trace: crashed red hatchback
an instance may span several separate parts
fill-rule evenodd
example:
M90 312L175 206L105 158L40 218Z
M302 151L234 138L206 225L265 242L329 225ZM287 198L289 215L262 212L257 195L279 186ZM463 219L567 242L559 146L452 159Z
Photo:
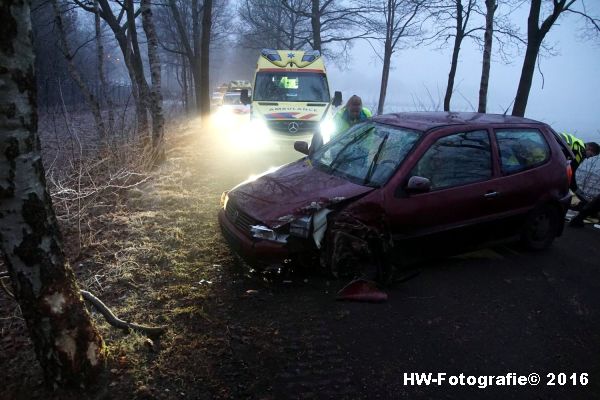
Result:
M541 122L512 116L472 113L399 113L378 116L341 134L312 154L224 193L219 219L223 234L232 249L255 267L280 266L296 262L323 266L333 272L350 272L362 263L381 263L383 259L397 261L417 243L429 251L435 251L433 243L477 241L518 235L525 244L536 249L546 248L562 233L564 217L570 200L569 182L572 177L568 158L573 156L552 128ZM306 143L296 142L295 149L308 154Z

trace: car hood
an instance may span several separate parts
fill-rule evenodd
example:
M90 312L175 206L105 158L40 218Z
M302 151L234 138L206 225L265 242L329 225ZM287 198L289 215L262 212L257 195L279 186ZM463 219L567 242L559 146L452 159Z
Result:
M229 196L242 211L257 220L272 228L281 226L302 215L308 215L315 211L339 202L358 197L374 190L374 188L355 184L345 179L325 173L311 166L307 158L281 167L274 172L263 175L252 181L244 182L230 191Z

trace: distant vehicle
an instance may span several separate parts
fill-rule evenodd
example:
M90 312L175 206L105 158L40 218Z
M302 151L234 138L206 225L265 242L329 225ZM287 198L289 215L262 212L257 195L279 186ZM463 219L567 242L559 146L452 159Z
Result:
M228 91L230 91L231 82L229 83L224 83L218 86L215 91L212 92L211 99L211 106L213 110L222 105L223 103L223 99L225 95ZM243 82L241 81L234 81L237 82ZM241 88L238 90L242 90Z
M273 132L289 136L307 136L319 131L334 129L330 121L335 111L334 107L341 105L341 93L337 91L332 102L330 94L326 70L319 51L281 50L263 49L259 57L256 69L252 96L242 90L242 103L251 104L251 118L257 124ZM327 136L332 132L322 132Z
M250 115L250 106L242 104L240 97L240 92L238 91L236 92L227 92L223 97L221 106L218 112L230 114L245 115Z
M223 102L224 93L217 91L216 91L212 93L211 98L211 106L214 110L215 108L221 106Z
M231 80L227 86L227 91L240 91L244 89L248 90L250 91L252 87L251 83L249 81L243 80Z
M464 243L518 235L525 244L534 249L546 249L562 233L564 217L571 199L569 185L572 174L568 158L574 157L550 126L533 120L510 116L472 113L400 113L377 116L370 121L356 125L335 138L313 154L249 182L243 183L222 195L223 207L218 217L223 234L233 249L255 267L318 263L332 270L340 270L339 247L347 240L357 240L353 251L379 255L378 259L401 260L404 255L399 249L407 249L412 242L423 245L429 254L438 251L432 243ZM308 143L296 141L295 148L308 155Z

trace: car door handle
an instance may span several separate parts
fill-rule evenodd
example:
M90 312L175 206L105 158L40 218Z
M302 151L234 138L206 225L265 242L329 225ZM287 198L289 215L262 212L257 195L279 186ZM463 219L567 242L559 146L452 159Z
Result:
M490 199L498 197L500 193L495 191L490 191L485 194L484 193L484 197L487 199Z

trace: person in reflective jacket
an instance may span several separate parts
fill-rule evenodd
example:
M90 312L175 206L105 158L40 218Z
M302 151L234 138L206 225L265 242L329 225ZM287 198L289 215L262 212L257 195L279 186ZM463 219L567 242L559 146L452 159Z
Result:
M334 128L333 132L331 134L331 138L335 137L338 134L344 132L357 123L366 121L373 116L371 112L368 108L362 106L362 100L358 95L353 95L348 100L345 106L339 109L333 118ZM328 136L325 140L320 132L316 132L313 136L310 144L309 153L311 155L330 139Z
M576 179L576 171L584 160L591 157L598 156L600 152L600 146L595 142L587 142L587 143L571 134L565 133L560 134L575 156L575 158L571 164L573 175L571 182L570 188L581 201L588 203L584 193L578 187Z
M350 97L345 106L338 110L334 118L335 130L334 135L344 132L357 123L366 121L373 116L372 115L371 111L362 105L362 99L356 95Z

